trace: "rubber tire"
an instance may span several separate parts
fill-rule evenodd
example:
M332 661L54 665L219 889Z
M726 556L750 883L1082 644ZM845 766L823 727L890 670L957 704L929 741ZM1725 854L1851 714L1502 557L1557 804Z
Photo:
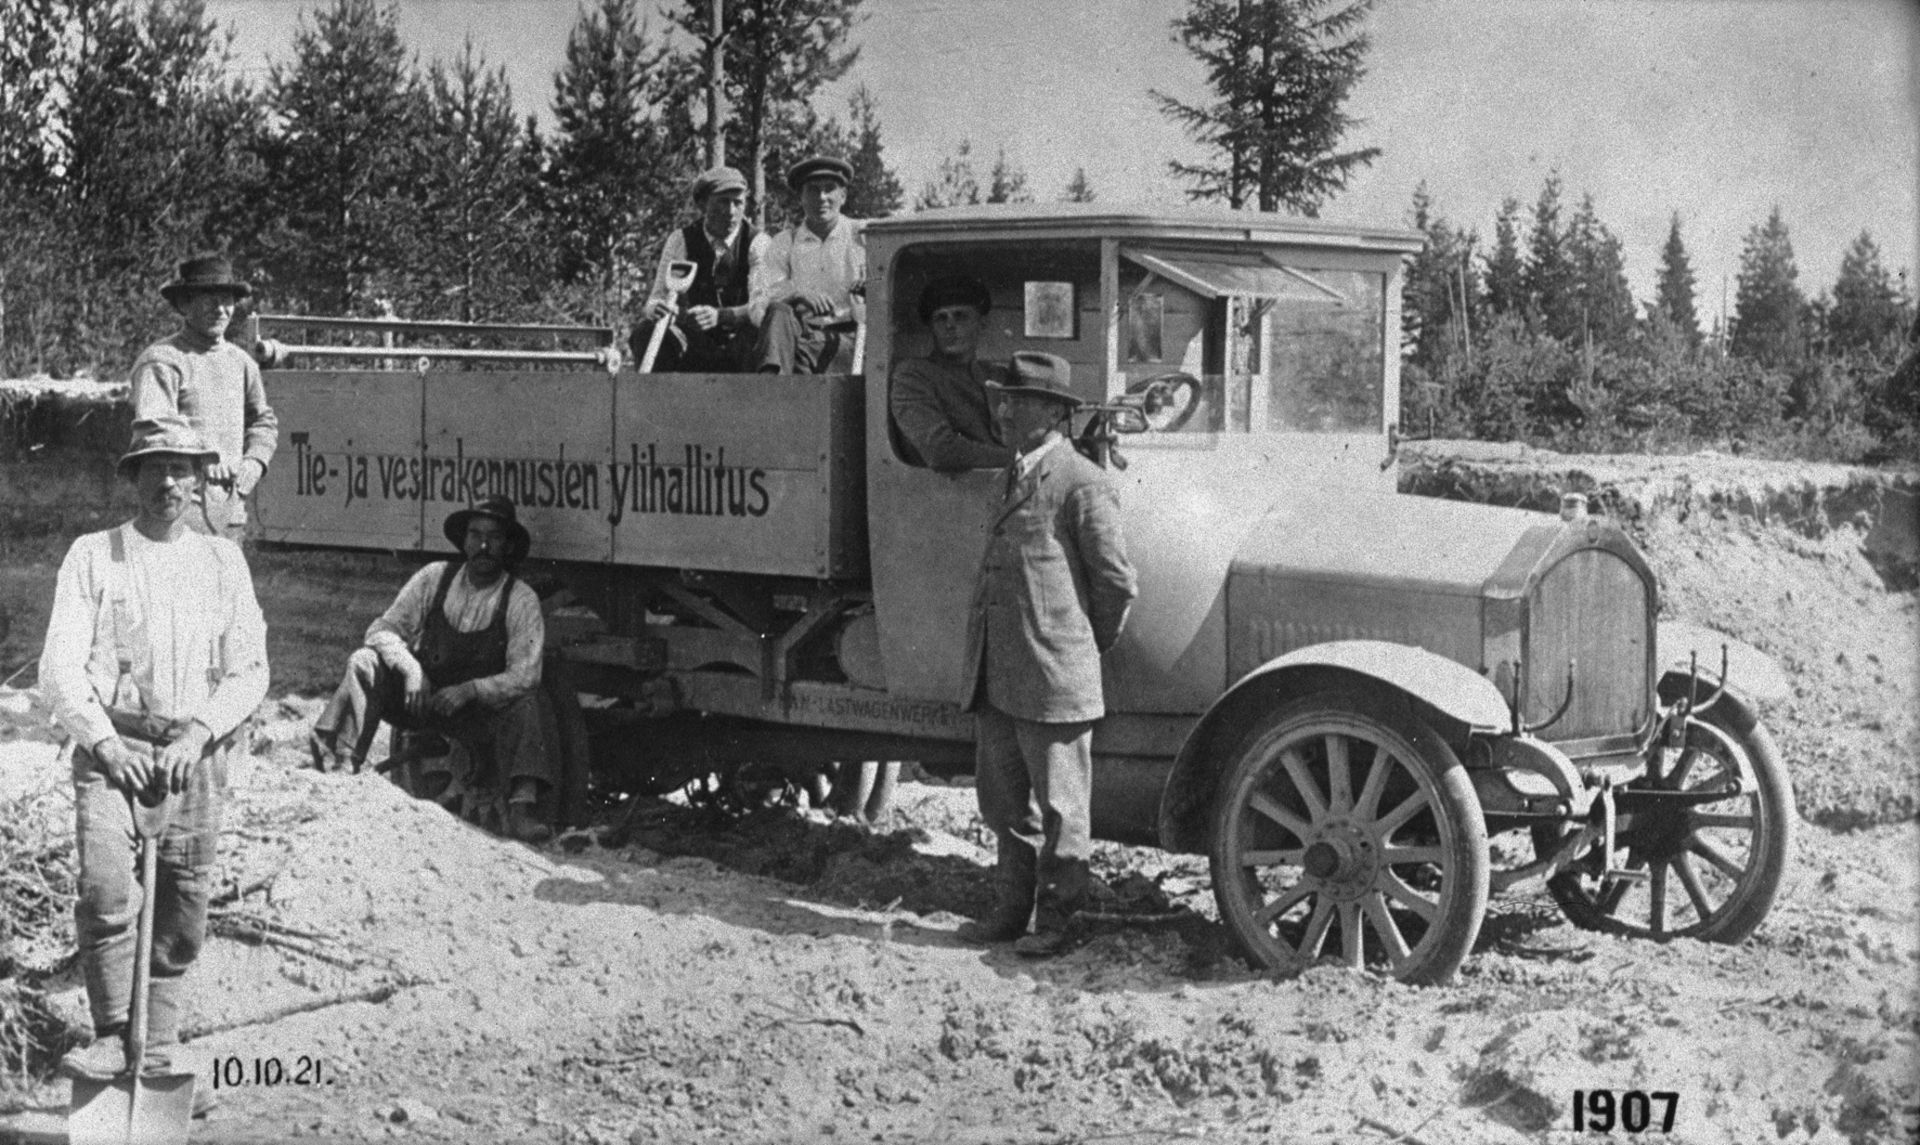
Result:
M1704 920L1657 936L1658 940L1685 938L1728 944L1741 943L1759 927L1771 910L1792 849L1793 824L1797 814L1789 780L1771 735L1756 721L1745 734L1735 730L1735 723L1716 707L1696 717L1731 739L1746 755L1755 778L1759 824L1747 869L1730 895ZM1650 927L1621 921L1616 915L1618 901L1611 910L1599 903L1576 871L1562 871L1547 881L1548 892L1569 920L1579 928L1629 937L1656 938ZM1634 886L1627 895L1647 893Z
M1346 690L1317 693L1285 704L1249 727L1221 775L1211 824L1209 854L1215 895L1222 921L1251 962L1268 969L1285 970L1305 964L1299 952L1254 917L1270 897L1238 859L1252 841L1253 824L1272 822L1248 807L1257 788L1299 790L1279 760L1282 749L1335 732L1385 748L1399 764L1397 777L1425 791L1429 810L1425 815L1437 829L1443 867L1437 914L1391 975L1408 984L1442 984L1450 981L1473 947L1485 913L1491 868L1484 817L1469 779L1451 747L1392 698ZM1370 920L1357 928L1372 953L1380 953L1379 926ZM1387 903L1378 887L1391 867L1375 872L1373 887L1362 898ZM1276 866L1264 869L1295 871L1289 892L1309 877L1304 868ZM1365 794L1363 784L1350 778L1350 793L1356 802ZM1303 902L1317 905L1322 895L1309 891ZM1320 777L1317 794L1326 800L1326 780ZM1321 822L1333 821L1333 807Z

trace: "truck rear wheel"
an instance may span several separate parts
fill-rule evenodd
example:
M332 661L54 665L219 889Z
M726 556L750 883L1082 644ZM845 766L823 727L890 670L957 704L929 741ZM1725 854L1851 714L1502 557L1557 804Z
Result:
M1448 981L1472 949L1486 907L1490 868L1484 817L1466 775L1453 751L1421 721L1381 699L1361 692L1336 691L1301 698L1264 717L1244 735L1220 786L1212 825L1210 866L1221 917L1247 955L1260 966L1286 970L1331 956L1354 968L1376 966L1402 981L1426 985Z
M1616 843L1625 852L1624 869L1640 874L1640 880L1605 879L1599 869L1607 857L1595 852L1548 880L1548 890L1571 922L1582 928L1659 940L1681 937L1736 944L1752 934L1770 911L1790 852L1790 830L1796 812L1789 782L1769 733L1757 723L1743 736L1714 709L1689 721L1685 746L1669 761L1662 780L1636 779L1627 789L1675 790L1701 796L1724 791L1724 798L1676 805L1670 810L1640 811L1617 834ZM1743 759L1754 781L1751 788L1741 783Z

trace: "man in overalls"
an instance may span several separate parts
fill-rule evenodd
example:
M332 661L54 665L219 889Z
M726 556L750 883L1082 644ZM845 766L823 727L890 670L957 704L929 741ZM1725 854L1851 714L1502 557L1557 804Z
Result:
M42 691L71 743L79 875L76 933L96 1039L64 1057L61 1068L71 1076L107 1081L124 1071L141 893L135 880L133 798L171 797L170 823L161 837L155 886L147 1051L140 1068L147 1073L182 1072L178 1038L189 970L202 946L230 759L245 721L265 697L268 680L264 624L245 559L236 543L186 527L207 472L221 457L181 418L137 421L130 450L118 462L118 474L137 490L138 508L132 522L76 539L62 563L39 672Z
M442 532L463 554L465 560L430 562L411 577L390 607L367 630L364 647L353 652L340 687L315 724L311 744L316 768L333 770L344 751L356 772L363 767L379 723L446 736L475 767L490 758L493 780L507 790L505 832L522 841L541 842L551 837L550 815L559 773L553 712L540 689L544 623L536 592L511 572L530 551L530 534L517 522L516 505L505 497L493 497L448 515Z

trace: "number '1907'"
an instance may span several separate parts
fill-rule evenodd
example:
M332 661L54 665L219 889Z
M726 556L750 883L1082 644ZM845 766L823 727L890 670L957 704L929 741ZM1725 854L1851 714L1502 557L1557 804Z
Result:
M1617 1127L1630 1134L1646 1132L1653 1128L1653 1107L1656 1102L1662 1105L1658 1127L1660 1133L1669 1133L1674 1128L1678 1097L1678 1092L1630 1090L1617 1095L1610 1088L1588 1091L1574 1090L1572 1106L1572 1129L1577 1132L1611 1133Z

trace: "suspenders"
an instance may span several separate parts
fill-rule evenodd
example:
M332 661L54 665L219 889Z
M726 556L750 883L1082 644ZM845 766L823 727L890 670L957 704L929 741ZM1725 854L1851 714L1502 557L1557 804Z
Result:
M145 703L132 681L131 651L137 624L129 591L126 530L132 526L123 524L109 531L109 560L100 605L107 615L108 634L116 661L117 674L111 693L102 699L107 707L144 714ZM226 674L225 626L210 638L206 674L209 689L216 687ZM224 580L226 575L225 562L215 558L216 576L212 587L217 601L225 603ZM182 538L181 543L196 543L193 539Z

